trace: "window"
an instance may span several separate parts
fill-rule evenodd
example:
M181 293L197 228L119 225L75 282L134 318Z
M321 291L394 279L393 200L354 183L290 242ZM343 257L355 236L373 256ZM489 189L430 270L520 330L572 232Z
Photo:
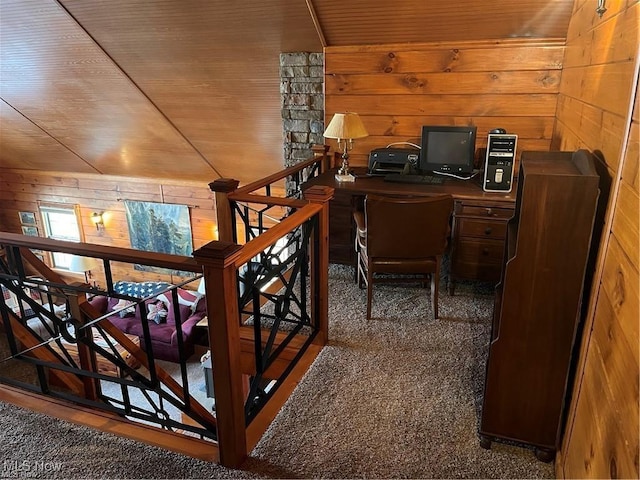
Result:
M82 241L80 225L78 219L78 208L74 206L59 205L55 206L45 206L41 205L39 209L42 217L46 237L53 239L78 242ZM51 256L52 265L54 268L69 269L71 261L72 255L65 253L53 252Z

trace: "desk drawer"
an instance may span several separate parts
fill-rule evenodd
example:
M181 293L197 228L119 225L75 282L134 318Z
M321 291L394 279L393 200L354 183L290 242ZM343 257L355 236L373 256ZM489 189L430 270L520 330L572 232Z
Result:
M488 239L468 237L459 238L455 246L455 253L452 259L452 273L455 278L464 278L495 282L499 281L502 267L504 246L504 241Z
M468 216L488 218L508 220L514 215L514 208L507 208L466 204L461 201L456 202L455 210L456 216Z
M462 263L475 263L487 265L501 265L503 260L504 242L497 240L487 240L471 238L461 238L456 247L455 261Z
M504 240L506 236L507 223L503 221L490 221L464 217L458 219L459 225L458 235L461 239L464 237L480 237L500 240Z
M475 262L467 263L458 260L455 264L455 272L454 279L465 279L492 282L496 284L500 281L502 265L488 265Z

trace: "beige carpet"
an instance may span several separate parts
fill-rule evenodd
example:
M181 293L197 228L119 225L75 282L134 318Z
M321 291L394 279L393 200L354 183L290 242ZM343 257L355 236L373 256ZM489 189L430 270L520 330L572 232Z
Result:
M486 285L469 283L458 286L455 296L449 297L443 287L440 303L441 320L433 321L426 290L407 286L376 286L374 290L373 320L365 320L365 293L354 285L352 268L330 266L330 341L247 461L242 470L231 470L28 412L0 402L0 478L15 476L17 465L31 466L31 478L554 478L553 465L539 462L528 449L495 443L490 451L479 447L477 432L493 297ZM48 469L37 470L38 462L50 462Z

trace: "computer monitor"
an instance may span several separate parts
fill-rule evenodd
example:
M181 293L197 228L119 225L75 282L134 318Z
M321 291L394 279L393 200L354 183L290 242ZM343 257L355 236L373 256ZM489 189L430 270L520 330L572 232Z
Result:
M460 174L473 173L475 150L475 143L477 126L422 126L420 160L419 167L422 172L430 172Z

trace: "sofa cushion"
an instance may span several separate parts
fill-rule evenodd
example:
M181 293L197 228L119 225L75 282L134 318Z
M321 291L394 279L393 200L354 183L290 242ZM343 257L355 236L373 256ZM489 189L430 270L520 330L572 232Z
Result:
M188 305L178 304L178 308L181 322L183 323L192 315L191 309ZM175 311L172 302L167 305L168 314L166 321L169 324L175 325Z
M125 333L139 335L132 331L136 329L136 325L140 325L140 320L134 316L129 316L121 317L118 315L112 315L109 319L112 324L121 331ZM142 331L140 328L140 332Z
M176 329L174 324L165 323L159 325L152 322L148 322L149 329L151 338L152 338L153 342L161 342L167 344L171 344L172 337ZM139 336L140 338L144 338L144 331L141 322L137 321L134 325L130 325L130 330L128 333Z

